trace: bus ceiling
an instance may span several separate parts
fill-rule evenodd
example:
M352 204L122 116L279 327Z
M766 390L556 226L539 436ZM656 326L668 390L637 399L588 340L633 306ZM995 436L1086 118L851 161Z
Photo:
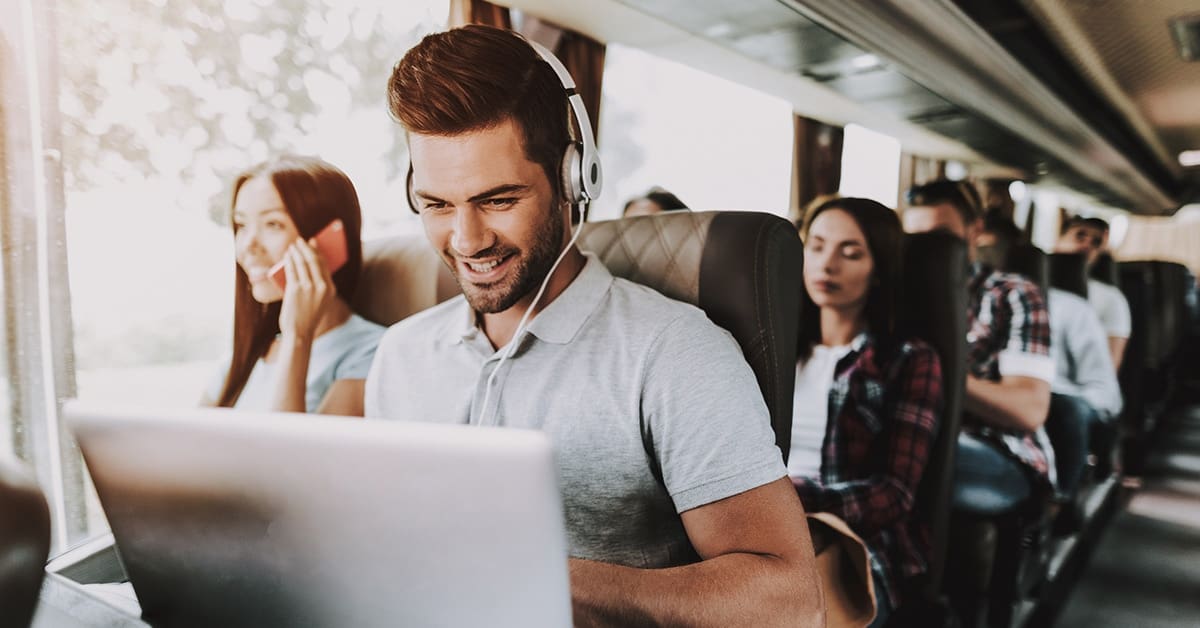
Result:
M1190 46L1200 46L1200 23L1194 0L1127 3L1108 0L1066 4L1049 0L753 0L597 0L587 3L562 3L551 0L500 0L502 4L585 33L602 41L637 47L788 99L800 114L836 124L859 123L898 138L907 152L981 164L986 170L1065 186L1107 205L1147 214L1170 213L1186 203L1200 201L1200 168L1180 156L1200 147L1200 61L1188 60Z

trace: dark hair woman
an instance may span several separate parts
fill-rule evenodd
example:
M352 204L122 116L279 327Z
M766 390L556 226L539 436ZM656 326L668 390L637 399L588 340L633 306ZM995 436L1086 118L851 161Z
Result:
M819 204L805 215L801 234L804 241L804 296L788 471L807 512L832 512L847 522L865 541L870 551L878 611L874 626L882 626L891 612L900 604L904 581L925 571L929 546L929 529L914 510L916 492L935 433L942 401L940 363L933 349L919 340L906 337L898 327L898 289L901 284L903 233L896 212L868 198L835 198Z

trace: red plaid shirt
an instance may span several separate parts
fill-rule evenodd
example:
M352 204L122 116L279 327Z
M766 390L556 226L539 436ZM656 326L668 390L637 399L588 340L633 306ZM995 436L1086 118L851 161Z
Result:
M996 381L1000 379L999 354L1005 351L1050 357L1051 334L1048 309L1042 291L1032 282L1020 275L998 272L980 264L974 264L968 286L968 344L967 367L970 374L985 380ZM990 441L1024 464L1047 490L1055 484L1052 448L1044 431L1040 428L1034 432L1016 432L988 426L975 419L964 422L962 429Z
M870 334L858 335L849 353L838 362L828 400L829 408L823 449L820 479L792 478L805 509L816 512L832 512L847 522L865 541L872 555L872 569L883 582L893 608L900 606L898 583L926 571L930 542L928 524L914 512L916 495L933 443L942 407L942 377L939 359L933 348L918 340L906 342L893 351L884 363Z

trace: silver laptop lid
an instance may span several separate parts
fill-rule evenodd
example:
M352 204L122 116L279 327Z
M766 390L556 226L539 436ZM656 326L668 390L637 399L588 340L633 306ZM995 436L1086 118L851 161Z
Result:
M118 550L148 621L169 626L570 626L566 536L549 440L541 433L523 430L327 418L297 414L237 412L223 409L154 410L87 406L73 401L63 409L77 437L115 537Z

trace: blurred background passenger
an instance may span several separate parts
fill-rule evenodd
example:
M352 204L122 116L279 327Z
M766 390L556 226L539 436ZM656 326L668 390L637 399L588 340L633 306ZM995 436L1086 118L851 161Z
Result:
M873 625L882 626L901 602L902 583L926 570L930 545L928 524L914 511L916 495L933 442L942 405L941 370L937 354L929 345L898 330L898 289L902 280L902 228L895 212L875 201L861 198L834 198L807 210L803 225L805 290L796 383L789 474L807 511L830 512L842 518L864 539L870 551L879 612Z
M1088 300L1097 313L1107 336L1111 360L1115 368L1119 369L1125 348L1131 333L1131 315L1128 303L1120 289L1101 281L1088 277ZM1107 252L1109 229L1106 221L1093 217L1071 216L1064 222L1059 239L1055 246L1055 252L1068 253L1086 253L1089 271L1101 255Z
M982 227L982 211L973 188L960 182L939 180L910 189L902 221L906 232L948 231L965 241L971 265L967 284L967 372L963 425L958 440L955 461L954 506L964 511L986 516L1009 511L1037 492L1050 492L1056 485L1053 451L1043 427L1049 410L1051 385L1055 376L1055 364L1050 351L1051 335L1045 295L1033 282L1019 275L1000 272L979 261L977 237Z
M642 196L632 198L625 203L622 216L626 217L657 214L667 211L689 210L688 206L672 193L660 187L655 186Z
M1086 464L1090 443L1095 442L1099 452L1108 451L1115 433L1112 423L1121 410L1123 401L1115 370L1111 361L1106 334L1096 313L1086 299L1065 290L1049 287L1047 291L1051 333L1051 353L1055 362L1056 373L1051 388L1051 405L1045 428L1054 449L1060 499L1064 505L1055 523L1056 532L1063 534L1075 531L1082 525L1082 510L1075 500ZM997 215L987 215L979 240L989 239L998 264L1003 265L1012 246L1021 242L1024 236L1012 221Z
M232 215L236 261L233 348L227 368L210 385L201 403L208 405L254 409L362 416L363 412L363 384L384 328L355 314L348 305L355 292L362 266L361 213L354 185L340 169L315 157L283 156L250 168L238 176L233 184ZM314 236L337 219L342 220L347 261L333 274L314 248ZM283 262L287 284L281 289L268 271L279 262Z

